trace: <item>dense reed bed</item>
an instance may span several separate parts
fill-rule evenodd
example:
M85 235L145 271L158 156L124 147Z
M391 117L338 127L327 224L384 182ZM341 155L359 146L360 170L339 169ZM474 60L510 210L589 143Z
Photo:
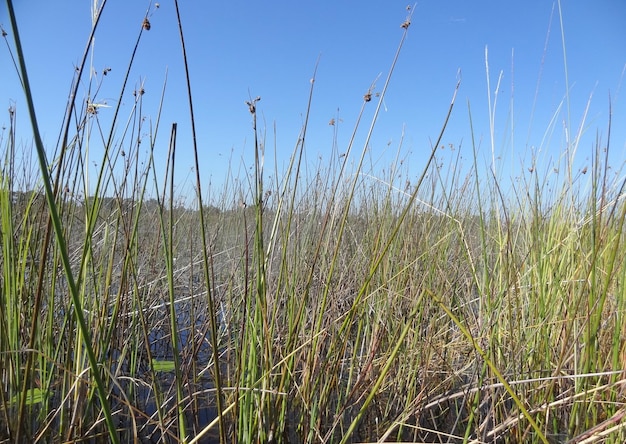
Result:
M24 173L25 150L17 145L13 124L4 137L0 194L1 274L0 353L0 442L452 442L625 442L624 335L626 264L624 182L608 168L604 156L610 141L598 141L592 165L583 174L566 160L558 183L550 193L545 184L550 174L531 169L506 190L495 174L480 175L478 148L470 145L472 165L442 170L435 160L449 116L442 116L442 130L427 154L429 161L419 177L411 179L399 156L383 176L371 177L363 147L349 146L312 172L302 159L308 115L287 169L270 183L262 170L267 150L256 126L258 99L248 101L256 160L245 180L228 179L223 191L203 198L201 177L196 168L197 201L190 205L174 192L177 127L171 126L167 171L157 172L152 154L159 126L143 128L142 93L134 91L135 105L123 125L117 111L109 129L102 128L97 107L82 100L70 101L63 132L54 160L47 158L38 131L17 26L12 17L19 73L29 102L39 172L34 178ZM366 146L411 20L402 25L403 36L379 98L365 93L362 110L376 106ZM84 169L94 145L105 152L96 184L88 182ZM138 136L146 133L150 151L144 159ZM85 66L84 60L74 79L77 86ZM353 132L363 131L359 115ZM452 88L450 110L457 106Z

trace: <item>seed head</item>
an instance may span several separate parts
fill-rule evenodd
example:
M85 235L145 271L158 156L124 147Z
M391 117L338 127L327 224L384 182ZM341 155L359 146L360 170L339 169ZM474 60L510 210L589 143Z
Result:
M245 102L248 106L251 114L255 114L256 110L256 103L261 100L260 96L257 96L254 100Z

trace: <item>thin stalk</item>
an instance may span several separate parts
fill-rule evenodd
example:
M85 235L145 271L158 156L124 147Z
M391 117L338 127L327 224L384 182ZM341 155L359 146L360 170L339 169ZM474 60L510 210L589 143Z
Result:
M163 230L164 240L164 254L166 259L168 287L169 291L170 325L175 375L175 379L177 400L178 422L178 435L182 443L187 441L187 437L185 415L183 402L184 398L180 356L180 347L176 307L176 298L174 284L173 255L174 235L173 236L174 218L174 187L175 165L177 124L173 122L171 133L169 158L171 163L170 168L170 178L169 219L167 227L167 236L165 230Z
M341 216L337 233L336 247L334 248L321 299L316 311L315 327L311 330L311 335L316 335L321 329L330 291L332 287L331 283L338 263L339 252L341 251L341 242L347 223L348 216L355 194L356 187L360 177L359 174L363 166L369 143L373 133L379 112L382 106L394 69L399 57L410 26L410 22L414 8L412 9L402 26L403 32L377 103L364 144L363 148L347 198L347 202ZM361 111L353 132L344 161L339 174L341 175L347 162L357 128L365 107L371 100L373 92L373 84L364 96ZM362 286L350 312L342 324L341 328L342 332L351 324L355 310L371 279L371 272ZM343 347L340 345L334 345L328 348L327 357L337 352L336 347ZM327 396L332 385L328 384L321 394L322 399ZM317 350L318 340L314 339L312 350ZM313 367L313 352L309 359L309 366ZM311 274L315 271L311 268ZM311 439L312 435L306 438Z
M71 264L60 218L50 178L46 156L38 125L27 71L12 0L6 0L13 31L26 100L33 129L33 135L50 215L56 238L61 259L67 280L76 318L78 323L78 327L84 340L84 346L86 351L102 409L111 441L116 444L120 442L112 416L108 399L108 394L102 378L92 346L91 337L84 318L80 296L71 268Z
M188 96L189 109L191 120L191 125L194 160L194 165L200 228L200 234L202 245L202 259L204 275L207 289L207 295L208 311L211 335L210 339L211 343L213 359L213 374L215 383L217 416L219 420L220 439L221 443L226 443L227 438L224 418L223 395L220 366L219 365L220 361L218 343L218 328L215 307L214 296L212 292L210 262L205 220L198 154L198 149L195 125L195 121L192 97L190 76L182 24L178 2L178 0L174 1L176 10L185 74Z

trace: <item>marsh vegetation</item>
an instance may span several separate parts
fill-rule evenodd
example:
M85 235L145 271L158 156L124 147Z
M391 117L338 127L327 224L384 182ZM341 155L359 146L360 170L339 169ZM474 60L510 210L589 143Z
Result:
M196 201L191 203L175 193L176 125L171 125L167 169L156 171L153 154L157 127L143 128L142 94L137 94L122 138L101 128L98 112L84 100L70 101L62 136L55 156L48 160L35 124L33 136L39 171L35 179L24 175L25 148L18 146L12 124L3 139L0 196L0 381L0 442L452 442L624 442L624 396L626 268L624 181L606 162L610 141L598 139L588 171L576 171L565 155L560 176L549 190L539 169L531 169L506 188L496 174L484 174L476 144L465 146L472 164L468 170L440 168L437 158L449 115L441 115L442 128L427 151L425 167L417 177L409 176L400 154L381 177L370 178L366 154L370 136L362 148L350 145L312 173L303 160L308 114L287 168L270 180L262 167L270 154L257 128L258 99L248 101L255 160L244 180L232 180L210 196L204 196L200 172L196 169ZM85 164L95 144L104 152L96 182L85 179ZM361 110L376 106L371 129L393 74L392 68L379 95L366 92ZM32 100L24 64L17 65L27 97ZM23 61L14 23L16 60ZM400 46L410 27L410 19L402 25ZM452 84L449 113L455 106L456 90ZM84 62L76 73L75 85L83 74Z

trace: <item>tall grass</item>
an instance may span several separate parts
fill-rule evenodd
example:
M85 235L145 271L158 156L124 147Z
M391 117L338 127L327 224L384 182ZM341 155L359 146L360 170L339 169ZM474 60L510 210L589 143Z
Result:
M589 171L575 171L571 157L565 157L559 173L542 173L536 164L522 173L520 181L505 185L496 172L494 155L485 175L478 146L472 140L470 165L463 165L459 155L445 170L437 156L451 112L464 112L456 102L458 83L434 144L426 150L427 163L416 179L406 167L402 142L386 173L375 173L366 155L379 112L412 18L402 24L402 35L380 94L367 89L348 145L310 173L304 154L315 81L314 74L302 129L286 169L269 182L263 166L273 156L256 124L261 98L248 99L255 158L248 177L228 176L223 190L204 196L194 138L196 204L186 206L185 196L176 196L177 125L171 127L167 171L158 172L153 155L160 121L146 128L142 88L130 93L125 89L135 53L141 50L142 24L119 95L135 100L124 126L117 107L107 129L92 98L76 99L85 62L77 73L60 143L52 161L46 157L38 130L16 22L9 0L18 71L28 102L40 174L32 181L25 148L16 143L15 110L11 109L0 178L1 293L0 332L0 439L4 442L314 442L401 441L424 442L625 442L624 401L625 226L624 181L607 163L610 140L597 140ZM85 60L105 2L100 3L84 55ZM85 166L95 160L100 169L96 177L88 177ZM364 130L362 119L368 107L374 107L373 118ZM190 116L194 117L190 75L187 71ZM360 151L353 143L363 130L367 139ZM183 29L179 16L184 63L187 68ZM141 138L147 139L147 155L140 150ZM337 146L336 132L329 144Z

